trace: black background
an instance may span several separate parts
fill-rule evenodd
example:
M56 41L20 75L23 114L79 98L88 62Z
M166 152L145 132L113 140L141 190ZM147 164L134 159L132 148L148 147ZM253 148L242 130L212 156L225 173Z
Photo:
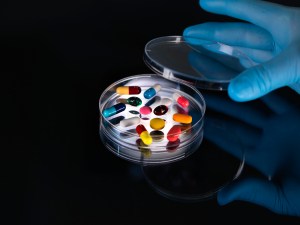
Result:
M168 35L181 35L185 27L207 21L224 21L233 19L210 14L200 9L198 1L144 0L140 1L134 0L79 0L27 1L11 0L1 2L0 40L2 101L2 127L4 131L1 151L3 156L2 202L4 209L1 224L82 224L86 225L103 224L182 224L200 224L217 221L233 223L255 222L286 223L299 223L299 219L275 214L261 207L244 202L235 202L221 208L214 199L204 202L187 204L174 202L164 198L153 191L146 183L135 166L115 156L104 148L98 135L99 121L98 101L101 93L108 85L126 76L153 72L143 63L142 57L145 44L153 38ZM281 3L300 6L299 1L281 1Z

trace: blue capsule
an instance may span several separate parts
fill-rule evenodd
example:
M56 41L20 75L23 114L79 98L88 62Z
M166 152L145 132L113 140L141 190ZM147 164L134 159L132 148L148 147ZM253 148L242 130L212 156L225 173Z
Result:
M157 92L160 91L161 87L159 84L155 84L155 85L148 89L144 92L144 97L147 99L149 99L156 95Z
M126 109L126 105L123 103L119 103L109 108L104 109L103 112L103 116L106 118L112 116L121 112L125 110Z

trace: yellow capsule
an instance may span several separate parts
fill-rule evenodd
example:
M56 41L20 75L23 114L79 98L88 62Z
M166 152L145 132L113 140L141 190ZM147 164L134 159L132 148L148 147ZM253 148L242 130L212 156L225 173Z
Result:
M152 143L152 138L148 132L149 131L143 131L140 135L140 137L144 144L149 145Z
M165 121L162 119L158 118L154 118L152 119L151 119L150 123L150 127L155 130L159 130L163 129L165 125Z
M185 114L176 113L174 114L173 115L173 120L180 123L187 124L191 123L192 121L192 116Z
M136 132L137 132L144 143L144 144L149 145L152 143L152 138L145 127L144 126L143 124L139 124L136 128Z

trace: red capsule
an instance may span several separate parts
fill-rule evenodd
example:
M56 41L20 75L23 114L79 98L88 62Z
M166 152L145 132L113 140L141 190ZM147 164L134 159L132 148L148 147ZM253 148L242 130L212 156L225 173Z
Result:
M167 135L167 139L171 142L172 142L176 141L179 137L181 133L181 126L179 125L175 125L168 131Z
M173 99L181 106L184 108L186 108L190 105L189 104L188 98L187 100L184 96L179 95L178 93L174 93L173 95Z

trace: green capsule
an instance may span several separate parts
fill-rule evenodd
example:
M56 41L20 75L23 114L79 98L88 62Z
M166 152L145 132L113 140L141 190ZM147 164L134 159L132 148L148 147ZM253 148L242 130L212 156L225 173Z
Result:
M138 106L142 104L142 100L140 98L136 97L131 97L127 99L127 103L130 105L134 106Z

